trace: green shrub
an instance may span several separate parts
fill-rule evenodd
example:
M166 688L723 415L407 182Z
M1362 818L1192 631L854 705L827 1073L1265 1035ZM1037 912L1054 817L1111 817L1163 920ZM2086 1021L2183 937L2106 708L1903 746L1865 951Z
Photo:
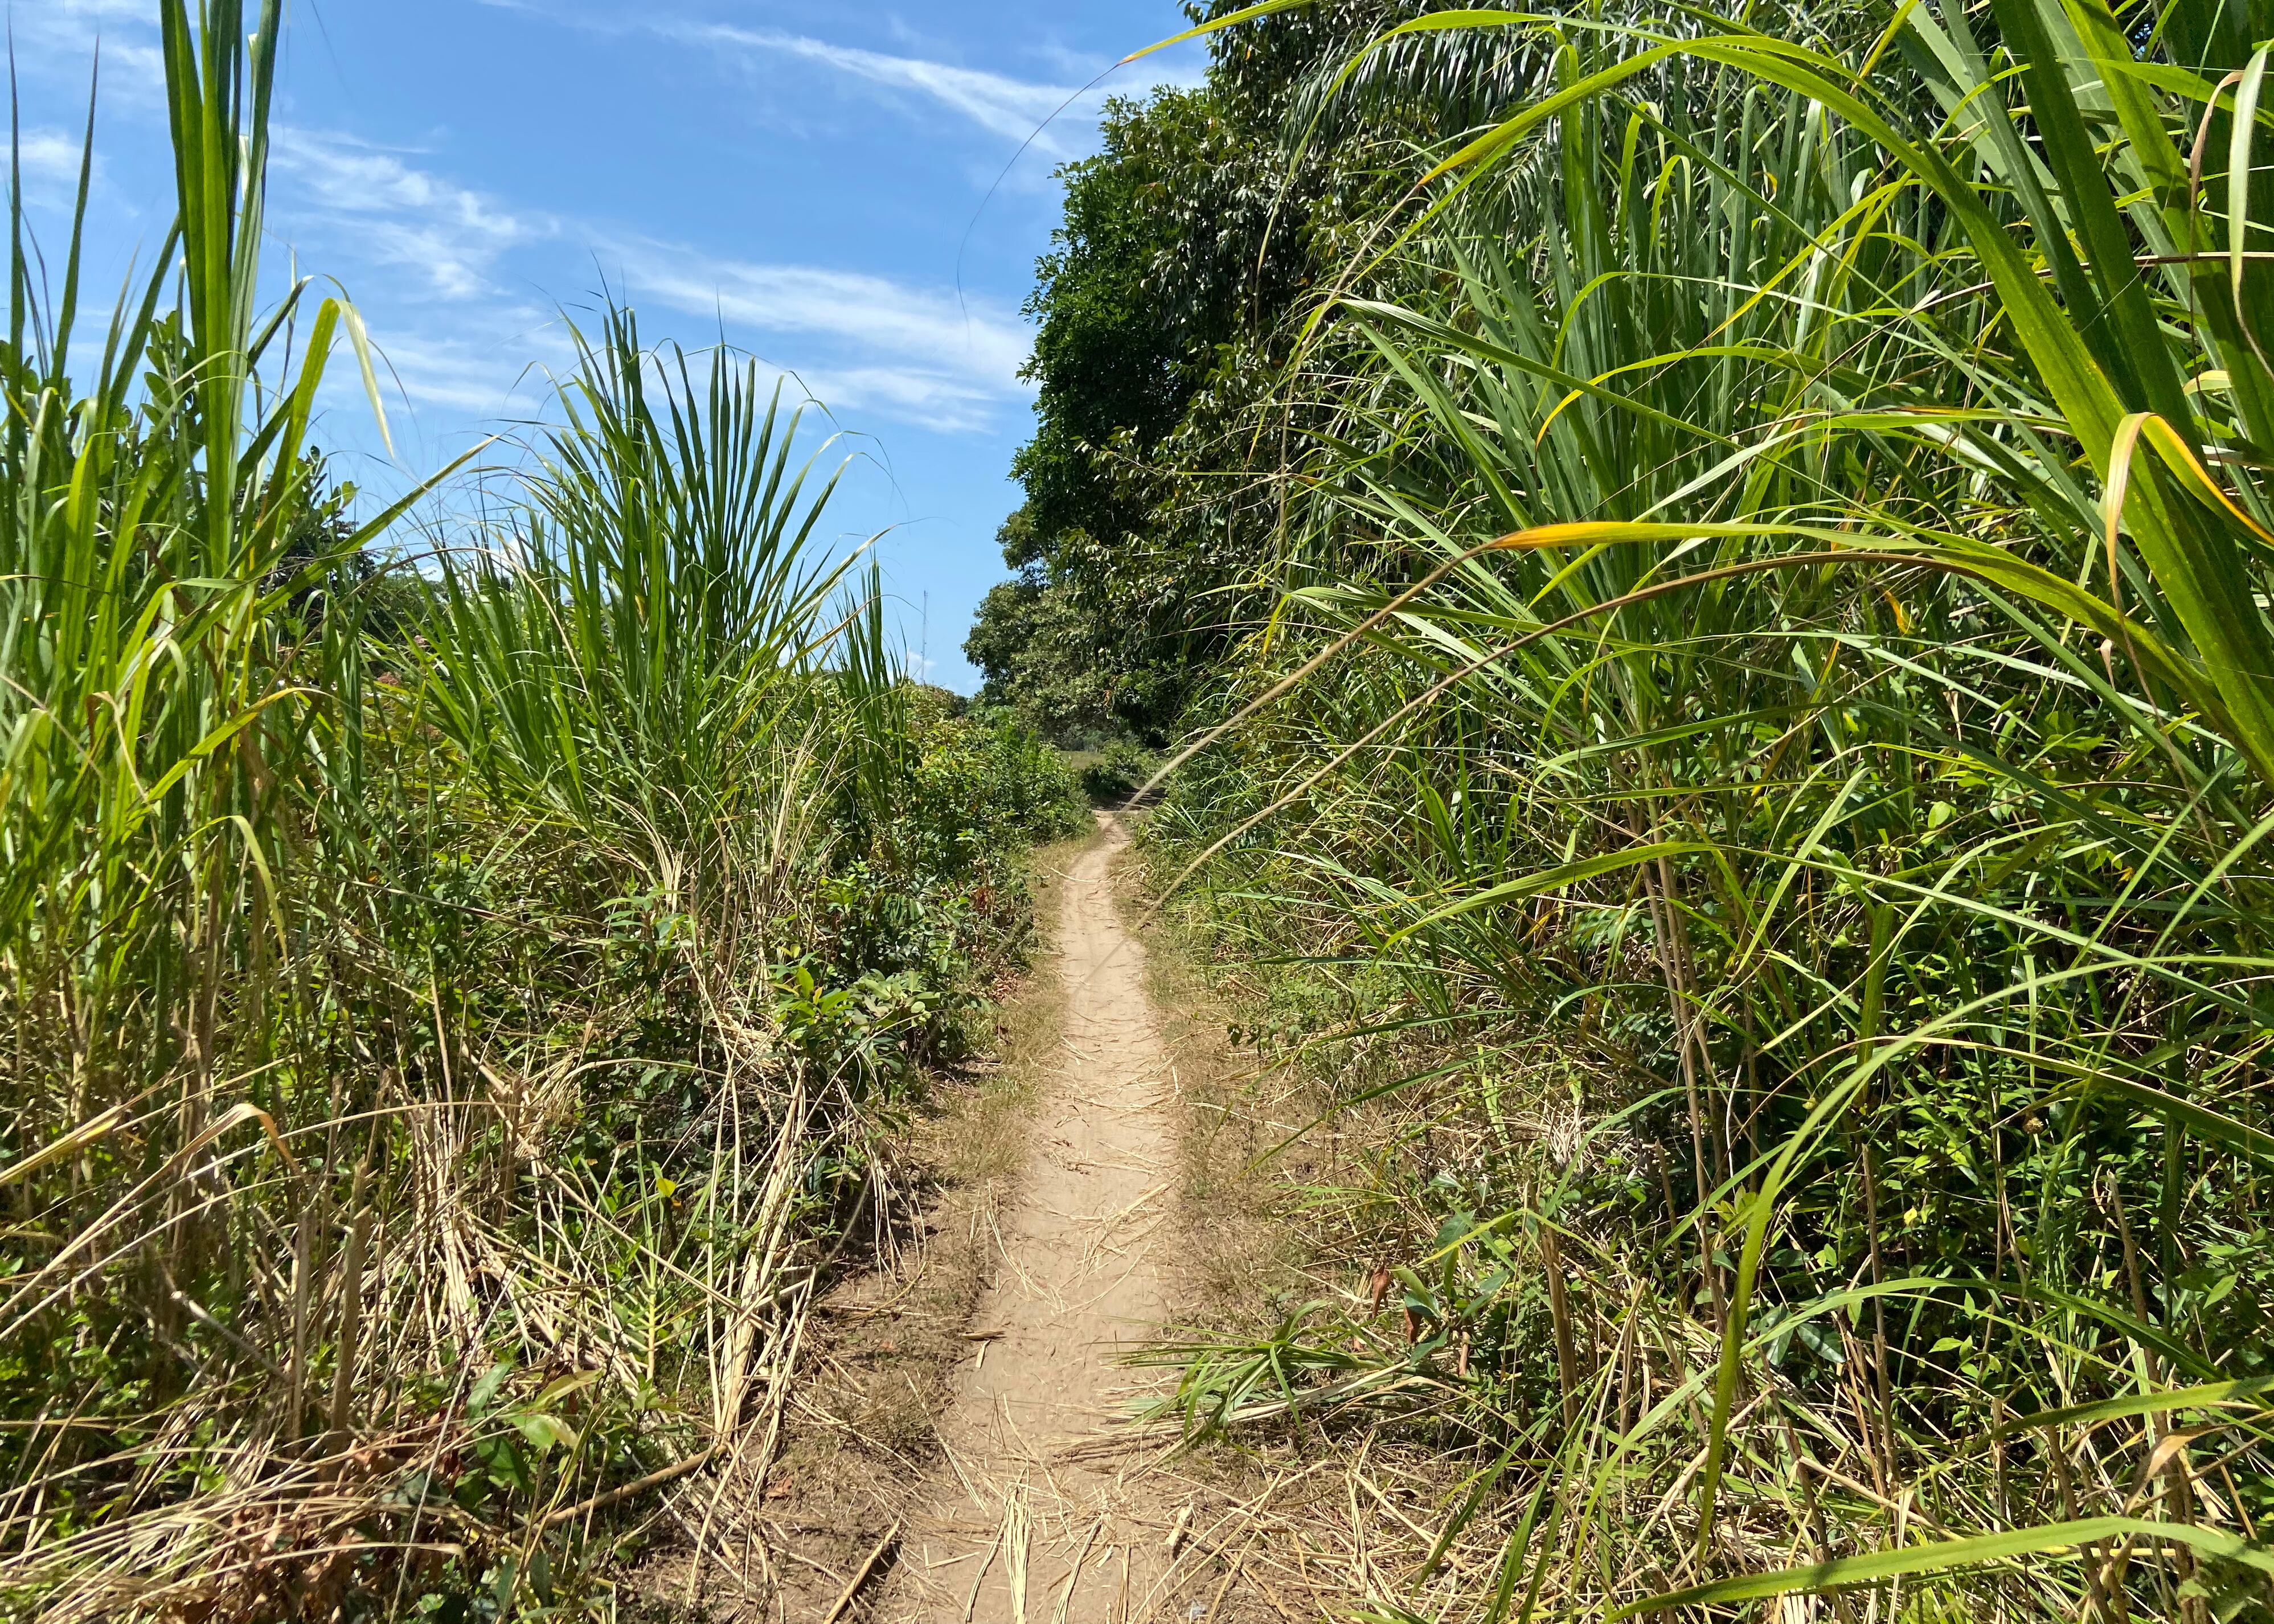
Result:
M1094 804L1107 805L1124 801L1148 781L1160 764L1160 756L1127 738L1114 740L1080 769L1081 787Z

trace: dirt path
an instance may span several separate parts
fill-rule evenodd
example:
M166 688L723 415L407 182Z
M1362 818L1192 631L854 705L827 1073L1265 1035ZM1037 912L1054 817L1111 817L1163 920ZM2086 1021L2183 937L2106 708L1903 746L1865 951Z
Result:
M1103 836L1081 850L1066 877L1059 927L1060 984L1066 1003L1063 1071L1037 1104L1028 1175L998 1222L996 1274L972 1327L974 1354L957 1372L952 1406L938 1430L946 1465L916 1499L877 1618L902 1624L1136 1624L1166 1566L1170 1515L1152 1499L1131 1457L1101 1435L1151 1379L1115 1361L1154 1334L1169 1312L1162 1259L1177 1172L1168 1103L1174 1084L1158 1019L1146 990L1141 946L1124 929L1115 905L1111 864L1128 839L1118 818L1103 817Z

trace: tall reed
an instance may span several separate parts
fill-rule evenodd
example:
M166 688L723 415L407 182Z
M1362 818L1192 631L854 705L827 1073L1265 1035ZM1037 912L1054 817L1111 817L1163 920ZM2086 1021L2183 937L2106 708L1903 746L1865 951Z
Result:
M608 1613L627 1536L615 1509L665 1485L696 1486L712 1514L761 1488L813 1292L891 1191L870 1141L876 1104L904 1097L983 1019L976 986L1019 943L1018 842L1066 818L1071 782L1031 750L919 710L889 654L875 581L817 538L831 482L808 479L797 423L745 365L643 348L632 314L615 311L558 394L558 419L487 528L412 570L403 517L435 480L363 526L346 525L307 434L342 337L373 367L354 309L296 285L260 309L262 204L282 0L159 0L180 221L94 354L79 336L80 229L51 308L17 207L0 475L0 1611L56 1619L388 1616L443 1605ZM693 1578L719 1571L717 1527L693 1534Z
M1412 1347L1377 1335L1361 1307L1318 1307L1267 1342L1196 1354L1182 1402L1210 1425L1299 1410L1434 1430L1474 1466L1445 1529L1502 1516L1498 1583L1470 1601L1492 1616L1738 1608L1762 1597L1861 1588L1918 1615L2202 1617L2265 1606L2269 1282L2256 1190L2270 1149L2263 1090L2269 641L2258 236L2247 206L2265 58L2231 12L2001 0L1754 26L1647 9L1622 21L1479 11L1400 26L1532 30L1557 65L1533 101L1440 155L1419 214L1378 234L1376 266L1452 267L1427 297L1336 306L1379 360L1332 387L1344 415L1299 464L1320 498L1286 542L1286 604L1170 832L1234 929L1377 990L1344 1007L1372 1060L1344 1095L1423 1092L1473 1148L1475 1169L1412 1192L1434 1231L1408 1239ZM1585 1132L1528 1136L1506 1107L1511 1089L1549 1120L1575 1087Z

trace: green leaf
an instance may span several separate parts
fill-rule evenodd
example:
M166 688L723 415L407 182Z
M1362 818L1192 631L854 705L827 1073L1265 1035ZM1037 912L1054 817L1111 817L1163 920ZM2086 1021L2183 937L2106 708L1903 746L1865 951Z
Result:
M2240 1402L2274 1391L2274 1376L2198 1385L2190 1387L2142 1394L2038 1412L2007 1422L1992 1435L2003 1438L2022 1431L2074 1425L2096 1425L2105 1421L2191 1409L2219 1407Z
M2235 1536L2191 1525L2107 1516L1880 1552L1815 1565L1721 1581L1656 1595L1618 1607L1608 1615L1613 1621L1645 1613L1799 1593L1818 1593L1843 1587L2009 1561L2016 1557L2087 1545L2119 1538L2171 1541L2274 1575L2274 1552Z
M1717 848L1690 840L1645 844L1545 870L1480 891L1431 914L1390 936L1384 946L1392 945L1428 927L1502 902L1535 896L1665 858L1712 853Z
M516 1430L542 1455L556 1447L575 1448L579 1436L574 1428L557 1417L541 1412L521 1412L512 1418Z
M504 1360L494 1365L477 1380L468 1395L467 1406L470 1413L478 1416L486 1414L493 1403L500 1391L514 1372L515 1365L509 1360Z

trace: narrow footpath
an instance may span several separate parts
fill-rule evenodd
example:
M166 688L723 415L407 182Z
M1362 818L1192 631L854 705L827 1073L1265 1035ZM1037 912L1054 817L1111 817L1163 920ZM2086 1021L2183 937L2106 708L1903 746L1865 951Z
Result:
M1129 839L1118 817L1102 816L1103 836L1081 849L1065 879L1058 931L1061 993L1066 1002L1063 1068L1036 1104L1028 1169L998 1223L996 1271L969 1333L973 1352L957 1371L952 1406L938 1427L945 1463L915 1501L877 1617L889 1624L1136 1624L1158 1610L1153 1592L1170 1565L1171 1513L1148 1494L1141 1459L1111 1428L1156 1379L1117 1362L1155 1335L1169 1312L1163 1259L1177 1177L1170 1103L1174 1086L1167 1047L1146 988L1141 945L1123 928L1115 900L1112 864Z

